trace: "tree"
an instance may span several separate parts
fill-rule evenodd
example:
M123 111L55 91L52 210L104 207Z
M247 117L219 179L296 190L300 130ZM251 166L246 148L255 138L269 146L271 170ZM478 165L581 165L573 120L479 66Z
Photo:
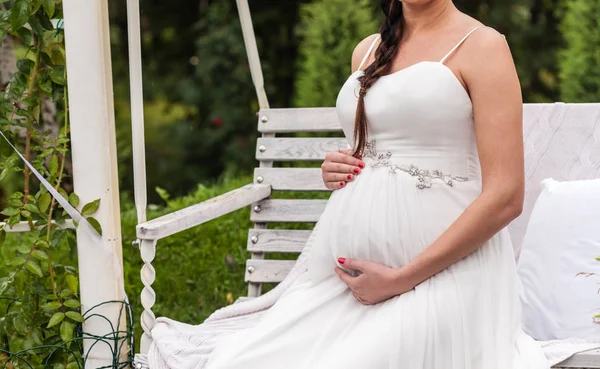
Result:
M566 11L560 26L565 42L565 47L560 51L558 63L559 67L559 76L561 83L561 99L565 102L600 102L600 51L598 47L600 43L600 0L571 0L566 2Z
M301 31L303 38L300 48L300 58L296 89L295 105L304 107L315 106L334 106L338 90L350 74L350 62L353 49L359 41L371 34L378 32L378 23L373 12L372 0L358 0L350 4L345 0L318 0L312 3L303 5L301 9Z

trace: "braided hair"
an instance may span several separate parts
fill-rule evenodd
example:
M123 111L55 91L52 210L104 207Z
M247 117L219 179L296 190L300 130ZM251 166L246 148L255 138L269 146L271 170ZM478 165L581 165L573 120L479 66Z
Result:
M360 86L355 120L354 133L354 149L353 156L357 157L361 157L365 149L367 140L368 128L368 124L365 109L364 98L368 90L378 79L389 71L392 62L398 51L403 32L403 17L402 2L398 0L382 0L382 9L385 15L385 19L380 29L381 41L374 55L374 62L367 67L364 72L358 79Z

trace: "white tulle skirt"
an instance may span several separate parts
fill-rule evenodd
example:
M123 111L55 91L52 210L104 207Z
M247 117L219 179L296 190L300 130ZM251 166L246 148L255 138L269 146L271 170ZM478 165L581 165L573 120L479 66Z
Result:
M334 272L338 257L370 260L393 267L400 267L418 255L446 230L479 193L481 185L475 181L456 183L451 187L437 181L429 189L417 189L414 177L402 172L391 175L388 169L368 167L343 189L333 193L315 231L308 268L252 329L239 332L223 339L209 359L207 369L471 369L547 369L549 365L539 345L521 330L519 287L513 251L507 230L502 230L476 252L422 283L413 290L376 305L366 306L360 304Z

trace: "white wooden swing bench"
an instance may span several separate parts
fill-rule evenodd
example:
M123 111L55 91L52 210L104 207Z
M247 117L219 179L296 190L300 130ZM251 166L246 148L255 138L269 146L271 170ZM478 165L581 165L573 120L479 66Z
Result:
M341 135L341 128L334 108L270 109L264 87L262 72L247 0L237 0L238 8L253 81L259 102L258 127L261 137L257 140L256 155L259 165L255 170L253 183L204 202L149 221L145 220L146 195L143 126L143 108L141 78L141 60L139 32L139 3L135 0L128 0L130 61L135 191L135 199L138 215L137 236L144 265L141 273L144 286L140 297L144 308L141 319L143 331L140 353L147 354L152 341L151 331L155 324L155 316L152 310L155 300L155 293L151 286L155 279L155 271L152 265L158 240L214 219L247 206L251 206L251 219L255 226L249 229L247 247L252 256L246 263L245 279L249 286L248 298L260 296L262 283L280 283L295 264L294 260L265 260L266 253L300 253L311 231L268 229L268 223L287 222L313 223L317 221L327 201L310 199L310 191L327 191L321 179L320 168L282 168L273 166L275 162L321 162L327 152L348 146L347 140ZM525 104L524 109L524 128L526 163L526 197L523 214L509 226L513 244L519 249L533 204L540 190L540 181L548 177L558 180L576 180L593 178L598 172L597 160L600 156L600 146L583 148L581 143L585 142L596 126L600 126L600 104ZM559 364L556 368L600 368L600 349L578 354ZM308 191L308 198L292 200L271 198L272 191ZM297 132L310 133L333 132L340 133L339 137L288 137ZM287 134L277 138L276 134Z
M267 224L274 222L317 222L327 200L313 200L309 198L300 200L274 199L270 197L273 190L284 191L325 191L319 168L273 168L273 162L322 161L327 152L348 145L344 137L322 138L303 138L275 137L276 133L342 131L333 108L314 108L310 109L264 109L259 112L258 130L263 134L257 141L256 159L261 163L255 170L253 183L204 202L141 224L137 228L137 235L141 242L142 257L145 263L142 271L145 287L142 293L142 302L145 308L142 318L144 333L143 347L150 343L149 333L154 324L154 316L151 310L154 300L154 293L151 287L154 277L154 270L151 264L155 251L155 241L247 206L252 206L251 219L256 225L248 231L248 248L253 256L247 261L245 278L249 285L249 298L260 295L261 283L276 283L282 281L295 262L288 260L264 260L265 254L273 252L300 253L311 231L267 229ZM586 166L594 167L586 157L577 157L583 150L577 146L599 120L600 104L558 104L525 104L524 109L524 125L526 154L527 198L523 215L510 226L510 232L515 244L520 245L527 219L539 191L540 179L551 177L560 180L586 179L595 172L586 172ZM577 355L561 364L560 368L600 368L600 350ZM559 146L573 144L572 156L557 156L552 153L565 153ZM600 146L592 153L586 152L599 158Z

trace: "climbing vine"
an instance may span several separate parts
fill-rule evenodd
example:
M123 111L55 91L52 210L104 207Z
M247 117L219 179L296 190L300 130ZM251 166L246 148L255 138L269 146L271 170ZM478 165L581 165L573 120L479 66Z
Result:
M78 339L82 335L80 327L85 318L80 311L78 280L76 266L76 238L66 213L6 141L0 136L0 186L16 189L0 200L0 260L4 265L0 265L0 368L36 368L69 369L82 367L82 351ZM69 129L64 36L62 30L62 0L0 0L0 34L1 54L0 75L5 76L0 94L0 131L68 202L79 210L100 233L100 225L92 216L99 207L99 199L81 206L78 196L71 191L69 148ZM24 233L6 232L19 227L31 230Z

